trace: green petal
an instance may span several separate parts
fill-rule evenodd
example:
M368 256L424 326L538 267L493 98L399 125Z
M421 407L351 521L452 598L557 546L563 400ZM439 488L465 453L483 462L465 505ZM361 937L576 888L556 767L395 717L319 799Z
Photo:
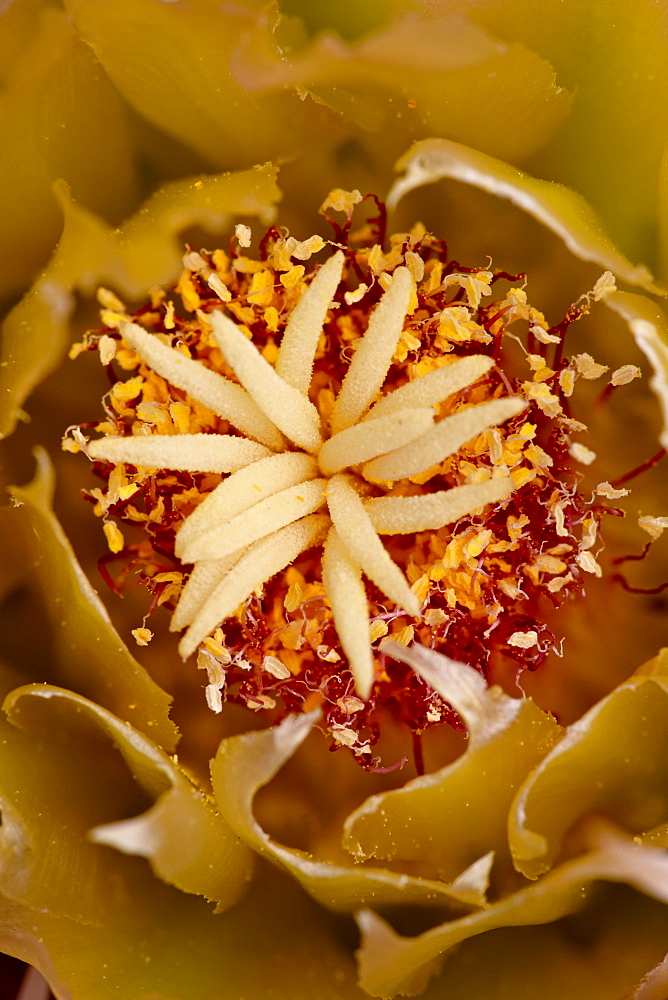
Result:
M661 994L635 995L634 988L654 965L664 957L668 930L668 908L621 886L597 886L596 898L579 914L551 924L503 928L468 938L446 955L441 974L434 979L421 996L422 1000L442 1000L450 998L473 1000L576 1000L657 1000ZM436 959L435 966L439 968L442 960Z
M138 789L121 757L106 741L87 737L84 725L50 733L47 737L0 722L0 796L3 818L0 838L0 948L41 968L58 996L70 1000L147 1000L188 1000L272 997L276 1000L363 1000L356 983L351 951L340 940L338 923L286 878L263 865L244 900L226 913L215 914L210 904L156 880L145 860L125 855L86 839L86 829L131 814L147 805L147 796ZM55 724L59 714L53 702L30 694L16 702L23 721L45 721L52 710ZM141 765L139 745L128 739L126 753L133 744L134 764ZM142 781L154 781L144 769Z
M315 858L305 852L284 847L273 840L261 827L253 815L253 799L260 788L269 782L307 736L317 717L312 715L290 716L280 725L264 731L248 733L223 740L212 764L212 779L215 797L220 814L242 840L274 864L291 874L313 898L328 908L348 913L362 905L381 907L396 905L454 906L459 910L479 902L479 894L467 884L451 887L442 882L395 874L383 869L335 865Z
M5 555L20 569L20 579L28 579L37 590L49 623L50 635L44 637L43 662L37 665L39 680L58 680L106 707L144 732L170 751L178 739L177 729L168 717L170 698L132 657L113 627L104 606L86 578L51 508L54 485L53 471L45 452L39 450L36 456L38 463L35 479L28 486L11 488L14 505L0 508L0 515L7 548ZM37 679L32 665L33 675L23 680Z
M65 731L71 739L78 731L96 730L118 750L137 784L155 801L149 810L136 817L100 825L88 833L91 841L148 858L155 873L166 882L186 892L202 895L218 904L217 911L226 909L238 900L250 877L251 854L220 817L206 797L166 753L129 725L93 703L71 692L48 685L29 685L12 692L5 701L3 708L12 724L24 730L35 731L47 739Z
M3 137L3 154L0 158L0 214L3 222L0 232L0 301L20 293L51 252L62 227L62 215L51 188L53 181L62 177L70 184L77 200L115 222L133 207L137 193L137 180L126 110L116 91L101 71L89 48L76 38L65 13L49 5L31 2L11 4L0 20L0 51L4 53L2 60L3 90L0 100L0 127Z
M10 433L20 415L19 407L35 386L61 363L70 338L68 321L74 307L74 292L91 295L100 284L108 284L129 298L140 299L154 286L173 280L178 274L183 251L178 236L186 227L199 225L213 232L229 231L233 214L256 215L268 224L272 217L272 207L280 196L275 183L275 171L269 166L235 174L224 174L172 182L163 186L123 226L113 229L90 212L72 202L64 184L56 188L66 220L63 235L51 262L25 298L11 311L3 326L3 346L0 370L0 434Z
M397 170L406 170L406 175L396 182L388 198L388 206L392 208L410 191L445 178L453 178L509 200L557 234L573 254L585 261L591 261L613 272L618 278L658 294L666 294L655 283L648 269L641 265L634 266L612 243L605 233L600 221L581 195L559 184L535 178L509 165L473 149L442 139L429 139L415 144L397 163Z
M466 721L471 734L465 753L451 765L413 780L404 787L371 797L346 820L344 845L356 858L381 858L404 862L418 862L450 881L491 849L496 852L494 872L508 872L511 867L506 835L507 813L517 788L559 739L563 730L529 699L510 699L498 689L487 690L479 674L464 665L441 663L444 658L415 646L405 653L408 661L446 701L454 705ZM481 680L483 689L462 696L459 685L468 678ZM400 654L395 643L391 655Z
M588 898L594 881L603 879L624 882L655 896L663 903L668 902L668 857L662 849L641 847L611 828L606 831L593 851L554 870L532 886L507 896L484 911L443 924L415 937L407 938L396 933L387 922L370 911L362 911L357 917L362 933L362 945L358 953L361 986L374 996L391 997L398 993L421 992L447 951L469 938L498 928L551 923L579 910ZM665 906L660 916L663 923L668 917Z
M604 814L635 833L649 830L668 820L668 650L664 650L654 661L616 689L567 730L565 737L536 769L518 792L510 814L509 839L516 868L533 879L551 867L559 853L566 835L580 818L590 813Z

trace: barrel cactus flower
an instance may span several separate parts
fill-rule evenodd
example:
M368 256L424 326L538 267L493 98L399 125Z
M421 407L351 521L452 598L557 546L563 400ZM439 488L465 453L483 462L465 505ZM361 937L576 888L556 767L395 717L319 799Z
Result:
M100 85L126 124L117 126L129 149L142 129L124 129L137 112L166 150L205 172L185 179L170 179L135 213L118 222L141 189L139 174L116 218L73 185L54 188L65 218L64 235L44 272L4 324L2 420L6 431L20 422L27 393L54 371L34 396L32 426L21 426L7 443L8 464L30 479L29 441L37 469L27 486L12 486L4 508L0 941L3 950L39 968L58 998L518 996L641 1000L660 995L666 982L668 661L661 651L666 513L659 505L668 434L668 328L657 269L638 218L649 211L644 187L635 215L619 207L614 180L592 185L585 156L571 139L598 84L586 69L557 80L521 1L434 5L392 22L374 6L339 5L335 34L320 10L293 4L288 18L247 5L223 11L206 1L189 6L141 1L112 21L94 0L76 0L40 14L43 31L66 31L79 59L94 53ZM169 71L178 37L193 70ZM655 136L629 171L651 169ZM606 233L576 185L597 205L622 249ZM144 161L167 177L166 160L143 146ZM12 15L17 38L39 6ZM481 114L496 94L506 118ZM226 25L225 62L213 26ZM287 161L248 169L256 157Z

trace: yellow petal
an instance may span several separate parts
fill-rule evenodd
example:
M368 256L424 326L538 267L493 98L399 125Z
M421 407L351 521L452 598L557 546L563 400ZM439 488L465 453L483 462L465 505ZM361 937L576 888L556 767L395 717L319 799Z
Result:
M665 821L668 808L666 765L668 758L665 736L668 732L668 655L665 650L657 658L601 701L568 730L563 740L528 778L518 793L510 814L509 837L515 863L527 877L534 878L551 867L567 832L584 815L597 813L609 816L634 833L645 831Z
M484 911L442 924L413 938L398 935L385 920L369 910L362 911L356 916L362 935L362 945L357 954L360 968L360 985L373 996L390 997L398 993L415 994L423 991L444 955L471 937L498 928L545 924L559 919L580 909L592 894L590 885L597 880L622 881L641 889L651 889L662 902L668 899L668 862L664 851L635 845L632 840L614 830L611 840L582 857L564 864L530 887L507 895ZM579 991L581 982L579 978L573 988Z
M147 997L177 997L181 1000L221 999L229 997L261 997L276 994L277 970L284 995L292 1000L311 1000L325 981L332 1000L365 1000L357 986L353 958L348 946L338 941L333 918L307 898L300 888L268 867L258 872L245 898L224 913L215 913L212 904L157 878L144 858L132 857L89 839L88 830L146 809L160 793L175 807L163 812L159 842L152 847L153 860L192 886L196 878L201 888L224 887L224 823L207 797L174 761L160 757L147 739L57 688L29 689L16 695L14 718L21 728L0 719L0 803L3 818L2 855L6 863L0 905L0 948L40 968L57 995L81 999L104 995L111 983L122 990L123 1000L143 1000ZM234 850L239 860L245 850L234 837ZM188 804L181 816L177 804Z
M115 222L133 208L139 191L132 152L129 116L123 102L97 64L88 46L77 39L65 13L48 4L20 3L3 12L0 24L3 88L0 98L0 122L4 151L0 161L0 258L0 300L6 300L22 291L35 272L47 259L62 229L62 214L50 186L61 176L67 180L79 201Z
M558 0L547 0L538 7L529 0L514 0L510 3L477 4L471 14L477 23L509 42L520 41L550 60L563 80L578 91L569 116L541 157L550 177L574 187L602 214L607 229L628 253L652 266L657 252L656 233L658 167L668 135L668 108L663 96L668 90L665 9L651 0L640 0L631 7L623 0L607 0L605 9L584 0L563 3Z
M373 858L400 859L425 865L450 882L491 849L495 850L497 870L513 871L506 836L507 811L522 780L560 738L562 729L529 699L511 699L498 689L489 690L483 677L476 670L416 645L406 648L388 639L382 648L390 656L409 664L449 703L453 705L471 729L466 752L452 764L432 774L425 775L399 789L371 797L345 821L344 846L359 860Z
M661 407L663 418L663 425L659 438L662 446L668 449L668 317L664 310L647 298L632 293L614 292L603 301L627 322L639 347L649 362L654 372L649 382Z
M228 174L170 182L157 191L138 213L116 230L71 200L67 190L62 184L57 190L65 216L65 229L53 259L26 297L9 314L2 327L2 362L0 366L0 435L11 431L20 415L20 406L32 389L62 361L69 341L68 319L74 307L74 290L91 295L100 284L113 286L129 299L144 297L153 286L175 279L181 266L182 250L176 237L185 227L197 224L217 232L230 226L233 212L258 215L269 222L273 204L279 197L274 170L268 166L237 174Z
M270 19L245 7L234 13L214 3L167 4L153 0L118 0L113 9L100 0L68 0L67 5L78 34L93 50L111 80L139 114L160 129L196 150L214 169L244 167L272 156L279 158L300 148L301 125L306 128L311 116L296 93L284 92L260 102L243 90L230 73L230 61L241 38L254 30L256 20L262 25ZM147 57L151 68L147 73Z
M474 24L459 11L453 16L402 16L350 45L328 31L288 59L279 47L269 25L246 39L235 62L236 77L249 89L271 92L287 87L307 88L318 100L372 132L384 132L385 143L393 147L397 140L404 143L417 130L448 135L507 158L523 156L541 146L568 112L572 100L567 91L557 85L551 65L523 46L501 44L493 35Z

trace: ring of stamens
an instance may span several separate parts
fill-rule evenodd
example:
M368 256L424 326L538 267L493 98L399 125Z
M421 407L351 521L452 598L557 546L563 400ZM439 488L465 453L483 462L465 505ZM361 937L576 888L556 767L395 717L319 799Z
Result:
M420 227L386 239L378 219L351 236L338 230L334 253L320 266L301 266L326 245L318 236L301 244L275 227L260 240L258 260L236 250L187 252L177 287L158 289L133 313L108 290L98 290L103 328L89 331L71 354L96 350L112 381L99 431L108 437L87 444L80 426L65 436L65 450L88 452L107 487L84 492L102 518L109 551L97 561L101 573L116 592L124 590L134 571L153 596L143 623L131 633L141 646L152 640L145 620L161 604L170 610L184 656L197 648L197 666L207 672L206 703L216 713L228 701L277 716L319 706L334 749L346 745L365 768L381 765L372 752L391 717L412 733L414 748L425 730L443 723L460 728L463 722L424 681L389 652L386 636L407 646L414 640L475 667L490 681L510 684L526 670L538 670L559 647L549 610L584 594L587 575L601 576L599 523L605 514L621 514L595 498L623 495L603 482L588 500L580 493L578 465L591 463L595 454L572 436L587 431L568 411L575 381L599 378L607 369L586 354L563 357L565 330L614 285L608 273L551 328L518 286L492 297L495 282L523 280L500 271L464 268L449 258L446 245ZM613 382L641 374L628 368L613 373ZM511 325L528 323L527 347ZM123 566L113 580L106 566L115 559ZM137 374L118 381L117 369Z
M121 336L156 373L228 422L239 434L197 434L106 437L88 442L87 451L92 460L182 471L219 473L227 476L184 521L176 536L175 554L194 568L175 610L171 628L187 630L178 647L184 659L263 584L312 546L323 546L323 578L339 639L361 699L369 698L376 670L369 635L369 610L363 579L367 577L392 604L414 617L420 616L420 599L386 549L380 536L437 530L492 503L504 501L516 487L509 474L445 490L409 496L376 496L400 480L414 479L453 454L474 437L518 415L528 405L518 397L496 398L436 420L438 407L452 394L472 385L494 366L491 358L474 354L423 375L394 390L382 391L415 294L415 283L407 266L399 266L375 308L336 397L328 421L309 397L316 348L342 276L345 255L338 250L318 271L289 318L275 364L271 365L222 306L209 314L213 337L237 383L167 346L134 322L120 325Z

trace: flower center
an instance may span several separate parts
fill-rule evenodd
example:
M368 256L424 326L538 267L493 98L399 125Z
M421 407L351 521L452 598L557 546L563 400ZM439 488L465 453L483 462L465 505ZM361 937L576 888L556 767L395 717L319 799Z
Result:
M104 525L111 556L126 563L114 587L134 568L159 603L173 609L172 629L187 629L178 648L185 659L193 653L207 674L206 701L217 712L228 699L269 713L320 706L334 746L348 746L365 767L379 766L372 752L388 712L418 734L440 722L462 727L457 715L418 676L383 652L383 640L418 641L490 674L500 660L513 662L517 672L540 667L556 640L540 613L546 600L557 606L582 592L587 574L601 575L593 551L599 542L600 504L578 494L579 466L593 461L593 452L572 436L587 429L569 416L568 405L576 380L599 377L606 370L587 355L562 359L565 328L613 285L607 275L554 328L528 303L521 279L489 268L465 268L448 258L446 245L419 226L384 241L381 215L348 238L356 196L334 191L323 207L347 215L332 245L317 236L301 243L274 227L262 238L258 257L245 256L251 233L239 225L229 252L188 251L177 287L158 291L133 314L111 293L101 289L103 330L90 331L81 348L99 349L103 364L135 374L114 382L99 430L106 435L88 443L78 428L64 446L88 452L107 486L90 492ZM603 483L598 493L612 500L622 493ZM144 626L133 631L140 645L152 637ZM139 527L138 542L124 537Z

